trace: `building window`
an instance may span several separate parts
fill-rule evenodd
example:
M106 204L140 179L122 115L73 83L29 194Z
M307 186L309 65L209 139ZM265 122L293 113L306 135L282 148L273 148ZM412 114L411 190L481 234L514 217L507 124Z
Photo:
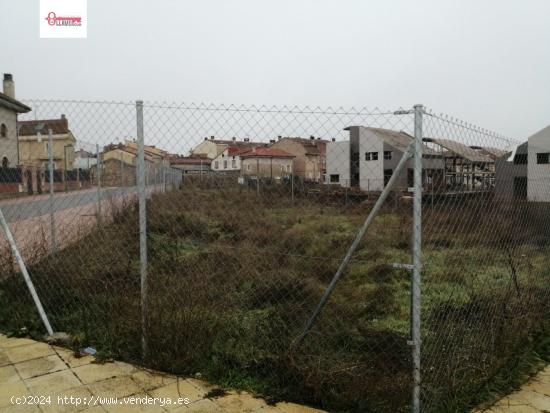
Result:
M366 152L365 155L365 160L368 161L377 161L378 159L378 152Z
M6 125L2 123L0 126L0 137L4 138L7 137L7 129Z
M333 183L339 183L339 174L330 174L330 182Z
M516 154L514 157L514 164L518 165L527 164L528 162L528 155L526 154Z
M414 169L409 168L407 171L407 186L410 188L414 187Z
M4 156L2 159L2 168L7 168L9 166L9 162L8 158Z
M384 151L384 160L391 160L392 158L392 151Z
M214 169L219 169L219 163L220 162L216 161L214 163Z
M384 169L384 187L387 185L393 174L393 170L391 169Z
M235 169L237 168L237 163L235 159L233 159L232 162L232 168Z
M227 169L227 166L228 164L226 160L224 160L223 163L223 169Z
M550 162L550 153L537 153L537 164L549 164Z
M247 164L247 169L249 172L250 168L250 164Z
M287 165L286 168L287 168L287 172L290 172L291 170L291 165Z

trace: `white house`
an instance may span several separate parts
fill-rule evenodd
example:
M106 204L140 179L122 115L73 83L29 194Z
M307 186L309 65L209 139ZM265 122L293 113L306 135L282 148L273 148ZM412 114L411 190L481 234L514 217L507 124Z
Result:
M15 97L15 86L11 74L4 74L3 85L3 93L0 93L0 157L2 167L16 167L19 163L18 143L17 120L18 113L25 113L30 112L31 108L16 100Z
M528 139L527 181L527 197L529 201L538 202L550 202L550 124L548 126L532 135Z
M217 139L213 136L209 138L207 137L190 151L191 156L205 157L209 159L213 159L221 155L224 150L231 146L245 147L252 148L264 144L259 142L253 142L246 138L240 142L235 136L231 140Z
M227 147L217 156L212 160L210 166L212 171L217 172L233 172L241 170L241 159L240 154L251 149L245 146L244 148L231 145Z

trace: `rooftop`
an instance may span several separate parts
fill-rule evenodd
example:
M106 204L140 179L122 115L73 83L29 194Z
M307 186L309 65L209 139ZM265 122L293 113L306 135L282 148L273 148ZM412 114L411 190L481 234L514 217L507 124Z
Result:
M0 93L0 106L3 106L13 110L19 113L26 113L32 110L30 107L15 99L1 92Z
M411 143L414 139L414 137L402 131L397 131L388 129L360 126L357 127L366 129L373 133L377 137L389 145L402 152L405 152ZM423 145L423 154L430 156L441 156L441 153L433 149L428 147L427 145ZM352 126L343 129L349 131Z
M423 140L426 142L434 143L438 145L444 149L448 151L445 155L447 157L452 157L457 155L462 158L466 159L474 163L489 163L493 162L493 158L487 154L482 153L482 152L464 144L455 141L450 139L436 138L424 138Z
M295 156L285 151L279 149L268 147L257 147L244 152L240 156L243 158L256 157L279 158L294 158Z
M39 132L43 135L47 135L50 129L52 130L52 134L65 134L70 132L68 125L68 121L64 115L61 115L61 118L57 119L31 120L18 122L19 128L19 136L34 136Z

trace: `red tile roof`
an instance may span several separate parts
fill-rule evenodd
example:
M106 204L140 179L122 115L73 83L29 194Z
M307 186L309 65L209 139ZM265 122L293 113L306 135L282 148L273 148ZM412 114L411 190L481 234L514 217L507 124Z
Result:
M238 146L232 145L228 146L228 153L231 157L232 156L240 155L249 151L257 147L264 147L267 145L265 144L261 144L257 143L249 144L247 142L247 145L236 145Z
M19 121L18 124L20 128L19 131L19 136L32 136L37 134L37 127L40 127L39 131L42 135L46 135L50 132L47 131L51 128L53 134L65 134L69 132L68 124L68 120L63 117L59 119L33 120L27 121Z
M279 158L294 158L295 156L285 151L269 147L257 147L245 152L240 155L242 158L249 157L258 157Z

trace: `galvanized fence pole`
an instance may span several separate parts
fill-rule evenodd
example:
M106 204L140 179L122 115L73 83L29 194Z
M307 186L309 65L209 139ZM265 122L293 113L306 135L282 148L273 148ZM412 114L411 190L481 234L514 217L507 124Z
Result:
M101 224L101 164L99 146L100 145L96 144L96 160L97 182L97 220L98 224Z
M138 146L137 173L139 208L139 233L140 255L140 269L141 291L141 327L142 355L143 359L147 359L148 349L148 342L147 338L148 330L148 290L147 269L148 265L147 258L146 205L145 161L144 146L144 134L143 111L143 101L136 101L137 140Z
M163 191L166 192L167 190L167 183L166 168L165 161L163 160L162 164L162 168L163 186Z
M53 153L53 135L51 127L48 131L48 147L49 169L49 196L50 218L51 242L52 252L56 252L56 239L55 222L54 199L54 176Z
M33 300L48 334L53 336L53 330L39 298L22 257L17 247L16 243L2 211L0 208L0 224L3 229L14 256L17 262Z
M411 286L411 338L413 369L412 412L420 413L420 396L421 374L420 368L421 360L421 277L422 262L421 241L422 230L421 226L422 222L422 153L423 149L422 136L422 126L424 107L421 105L414 105L414 183L412 252L413 272Z
M292 204L294 201L294 163L294 157L291 161L291 198Z

